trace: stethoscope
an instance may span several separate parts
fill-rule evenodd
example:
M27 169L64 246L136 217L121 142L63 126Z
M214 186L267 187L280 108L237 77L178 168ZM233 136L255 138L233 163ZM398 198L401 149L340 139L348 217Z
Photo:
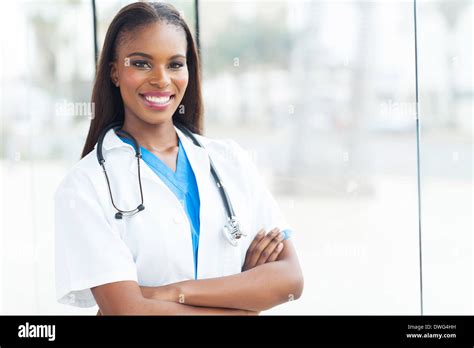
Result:
M123 123L119 122L107 126L99 135L97 146L97 158L99 163L103 170L107 184L112 204L116 211L115 219L121 219L124 217L131 217L145 209L143 195L140 171L140 160L142 156L139 144L133 136L127 132L121 129ZM105 166L105 160L103 156L102 149L103 142L106 134L110 129L114 129L115 133L119 136L128 138L134 143L135 155L137 162L138 179L140 195L140 203L135 209L129 210L123 210L118 208L114 201L109 180ZM235 215L230 199L210 157L209 157L211 173L218 188L227 213L227 221L223 229L224 235L231 245L236 246L238 241L241 237L247 235L240 230L240 224ZM198 146L204 148L204 147L194 136L189 130L180 124L175 125L179 129Z

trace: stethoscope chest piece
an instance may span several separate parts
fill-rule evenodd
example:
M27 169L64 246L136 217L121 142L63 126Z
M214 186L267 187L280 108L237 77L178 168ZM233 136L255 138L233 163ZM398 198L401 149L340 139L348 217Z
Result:
M234 218L230 218L227 222L223 229L223 233L226 238L233 247L237 246L238 242L238 240L242 237L248 236L246 234L242 232L240 228L240 224L238 220Z

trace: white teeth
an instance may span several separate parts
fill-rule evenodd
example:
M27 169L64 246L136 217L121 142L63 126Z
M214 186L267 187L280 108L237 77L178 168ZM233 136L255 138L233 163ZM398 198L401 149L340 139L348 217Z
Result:
M171 98L171 96L163 97L145 96L144 96L146 100L152 103L157 104L166 104Z

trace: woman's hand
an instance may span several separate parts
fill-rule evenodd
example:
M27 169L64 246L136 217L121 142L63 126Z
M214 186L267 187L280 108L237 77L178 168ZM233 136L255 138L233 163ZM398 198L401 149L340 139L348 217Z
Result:
M252 242L246 254L246 257L242 271L248 270L262 264L275 261L283 249L283 244L284 234L280 232L280 228L275 228L265 235L265 230L261 229Z

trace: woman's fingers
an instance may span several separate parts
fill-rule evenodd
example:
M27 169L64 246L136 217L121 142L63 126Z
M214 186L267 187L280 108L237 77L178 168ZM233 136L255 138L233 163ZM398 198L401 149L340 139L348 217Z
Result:
M246 254L246 258L242 270L245 271L263 263L276 260L278 256L282 249L277 249L278 245L284 238L283 234L280 232L279 228L275 228L265 235L265 231L261 229L250 245Z
M263 229L261 229L257 234L251 244L248 249L248 253L252 253L255 248L262 239L264 238L265 234L265 230Z
M284 238L283 232L282 234L279 229L275 232L275 233L274 237L270 240L268 244L266 244L262 249L262 253L261 251L260 256L256 263L257 266L266 263L275 251L276 249L278 253L277 256L281 250L278 250L278 245L280 245ZM258 249L260 245L258 245L257 248Z
M279 233L279 228L275 228L265 235L265 236L256 246L251 254L250 261L250 263L254 268L257 264L257 262L260 258L263 255L266 260L274 249L269 250L266 250L267 246L271 244L274 239L274 238L278 237Z
M250 264L250 260L255 248L258 244L264 237L265 236L265 232L262 228L257 234L248 249L246 255L245 261L242 270L245 271L255 266L254 264L252 265Z
M281 241L280 243L278 243L272 254L270 256L266 262L272 262L277 260L277 259L284 247L284 245Z

